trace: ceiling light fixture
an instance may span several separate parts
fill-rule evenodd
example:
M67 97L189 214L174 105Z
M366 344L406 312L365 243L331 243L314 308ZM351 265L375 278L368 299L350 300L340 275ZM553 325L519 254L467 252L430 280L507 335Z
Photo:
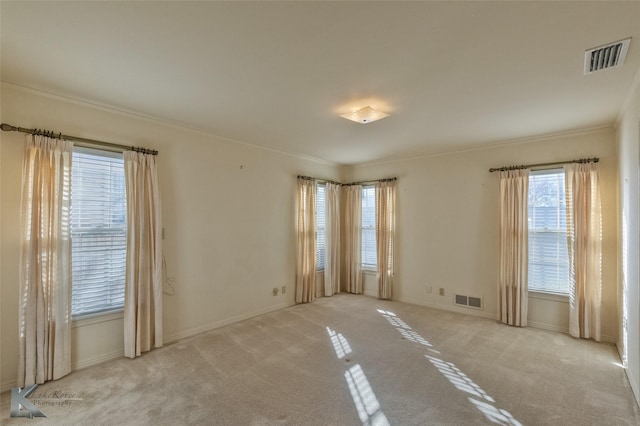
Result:
M345 114L341 114L340 116L349 120L362 124L367 124L379 120L390 115L376 110L369 106L367 106L357 110Z

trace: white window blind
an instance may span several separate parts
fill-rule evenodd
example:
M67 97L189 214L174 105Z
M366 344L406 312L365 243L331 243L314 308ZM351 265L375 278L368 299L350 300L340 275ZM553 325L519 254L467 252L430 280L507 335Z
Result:
M560 169L537 171L531 172L529 179L528 206L529 255L528 264L528 284L530 290L554 293L568 294L569 276L569 264L567 242L566 209L565 202L564 170Z
M124 292L126 249L126 202L123 154L83 148L75 148L72 159L72 208L71 221L72 243L72 315L77 316L124 308Z
M362 191L362 252L361 250L362 265L363 269L373 270L377 270L376 239L375 206L375 190L374 186L363 186Z
M325 232L326 224L325 226L326 208L326 184L318 184L316 194L316 262L317 270L324 270L325 258Z

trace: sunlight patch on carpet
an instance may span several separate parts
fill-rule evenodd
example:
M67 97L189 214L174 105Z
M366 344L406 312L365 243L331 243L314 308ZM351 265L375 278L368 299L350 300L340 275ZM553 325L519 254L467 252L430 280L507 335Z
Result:
M489 420L495 423L502 425L522 426L522 424L514 418L507 410L499 409L492 405L485 402L476 400L474 398L468 397L469 401L475 405L485 416Z
M357 411L360 419L364 426L389 426L389 423L381 408L380 404L373 391L359 363L346 370L344 375ZM346 355L351 353L352 350L347 340L342 334L337 332L329 327L325 327L330 338L338 359L343 359Z
M438 370L451 383L459 390L484 400L482 401L469 397L469 401L491 422L507 426L523 426L508 411L494 407L495 400L483 390L471 379L452 363L440 358L425 354L425 356ZM431 344L418 333L412 330L410 326L392 312L376 309L393 326L405 339L428 347L428 350L440 354L440 352L435 350Z
M329 335L338 359L342 359L348 354L352 352L351 348L348 342L341 333L337 333L337 332L327 327L327 331Z
M382 411L379 403L360 365L356 364L345 372L345 378L349 387L350 391L360 419L365 425L388 426L389 422Z

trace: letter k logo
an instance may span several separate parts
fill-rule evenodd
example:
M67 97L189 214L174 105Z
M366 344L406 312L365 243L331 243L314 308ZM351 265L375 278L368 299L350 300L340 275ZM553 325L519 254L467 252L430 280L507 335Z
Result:
M12 388L11 402L10 417L26 417L30 418L37 417L48 417L26 398L37 389L37 383L23 388L16 387Z

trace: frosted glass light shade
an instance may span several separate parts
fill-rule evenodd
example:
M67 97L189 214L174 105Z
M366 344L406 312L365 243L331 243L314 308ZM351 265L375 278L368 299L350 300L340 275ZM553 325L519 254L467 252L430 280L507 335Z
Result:
M361 109L348 113L340 115L342 117L355 122L363 124L367 124L371 122L379 120L388 116L388 114L374 110L371 106L367 106Z

